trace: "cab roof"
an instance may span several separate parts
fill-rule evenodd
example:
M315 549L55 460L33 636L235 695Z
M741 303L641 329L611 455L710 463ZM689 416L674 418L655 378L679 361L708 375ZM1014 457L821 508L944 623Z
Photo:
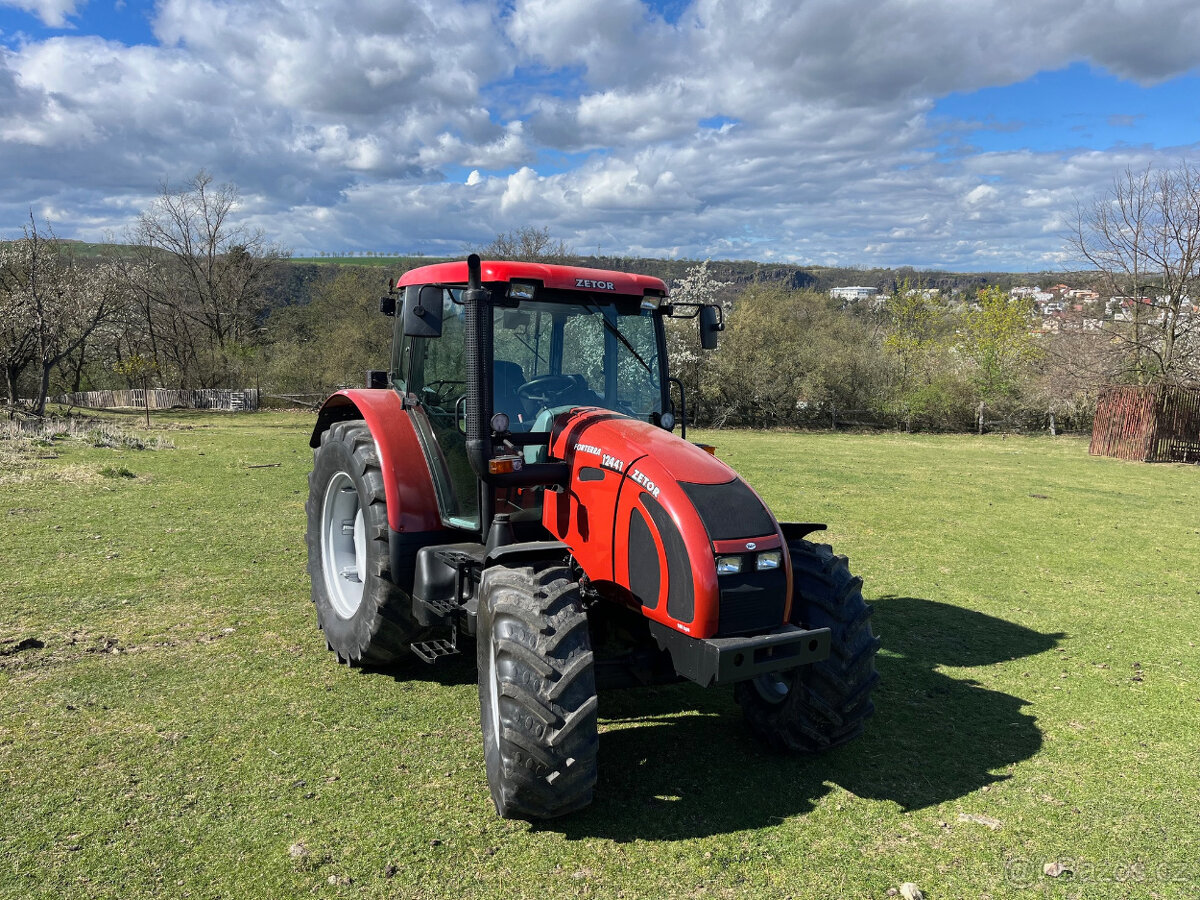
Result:
M661 279L649 276L615 271L571 266L512 261L481 261L482 283L507 283L513 281L537 281L546 289L572 290L642 296L647 294L666 296L667 288ZM449 285L466 285L468 276L466 260L424 266L409 271L399 278L395 287L430 284Z

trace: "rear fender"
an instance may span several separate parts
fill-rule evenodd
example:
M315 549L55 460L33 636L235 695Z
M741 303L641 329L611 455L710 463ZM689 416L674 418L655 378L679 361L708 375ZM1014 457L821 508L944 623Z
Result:
M331 395L321 409L309 445L315 448L319 446L322 433L339 421L361 418L368 427L375 441L384 482L389 529L399 533L441 531L445 529L440 518L431 474L421 445L399 394L392 390L347 389Z

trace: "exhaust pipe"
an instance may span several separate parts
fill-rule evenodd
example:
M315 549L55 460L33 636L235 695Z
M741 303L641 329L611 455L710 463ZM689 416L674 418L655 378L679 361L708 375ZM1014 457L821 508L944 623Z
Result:
M492 375L490 363L493 353L493 330L487 318L491 316L490 294L482 286L480 257L472 253L468 258L468 286L461 296L465 306L465 352L468 392L466 411L466 451L470 462L477 475L485 481L489 481L488 462L492 455L489 425L492 413Z
M466 370L468 386L466 410L466 452L470 463L477 476L486 484L501 487L528 486L542 484L565 484L569 477L569 467L564 463L531 464L512 472L496 473L489 472L489 463L494 454L491 427L493 411L493 327L490 291L482 286L481 262L478 254L471 254L467 259L468 285L462 295L465 311Z

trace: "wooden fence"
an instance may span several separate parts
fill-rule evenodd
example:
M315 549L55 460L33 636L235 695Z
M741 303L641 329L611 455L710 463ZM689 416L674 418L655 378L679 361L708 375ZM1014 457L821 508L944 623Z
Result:
M1103 389L1098 399L1089 453L1145 462L1200 462L1200 391L1160 384L1147 386L1111 386Z
M206 389L202 390L130 389L131 390L92 391L66 394L55 398L56 402L69 405L90 408L146 408L148 400L150 409L189 408L234 411L253 411L259 408L259 391L255 389Z

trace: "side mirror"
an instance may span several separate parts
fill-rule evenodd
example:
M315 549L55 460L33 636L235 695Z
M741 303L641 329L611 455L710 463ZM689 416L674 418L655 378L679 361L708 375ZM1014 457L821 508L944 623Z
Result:
M403 331L406 336L439 338L442 332L443 290L435 285L419 286L410 286L405 289L403 308Z
M366 373L366 387L369 389L386 389L389 383L388 378L388 372L385 370L368 370Z
M699 313L699 322L701 345L704 350L713 350L717 348L718 342L718 333L724 329L723 317L719 308L715 306L701 306Z
M380 298L380 312L384 315L394 317L396 313L396 297L393 295L387 295Z

